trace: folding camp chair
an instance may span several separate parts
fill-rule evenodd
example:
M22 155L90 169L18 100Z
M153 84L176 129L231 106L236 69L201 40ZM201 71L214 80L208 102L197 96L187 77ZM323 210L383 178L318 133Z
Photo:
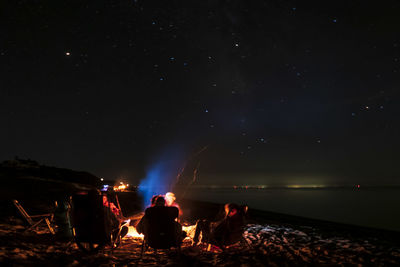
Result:
M108 245L112 250L120 245L121 239L121 232L126 223L122 222L117 223L114 216L108 207L103 205L103 195L92 192L85 192L80 194L72 195L71 200L72 207L71 214L71 218L74 240L80 249L85 252L94 253ZM119 224L116 229L112 224Z
M206 231L201 233L203 234L202 243L207 244L207 251L211 251L210 250L213 244L218 247L223 251L237 244L241 243L246 244L248 248L252 248L251 247L243 236L245 224L245 218L247 214L248 208L247 206L239 206L235 204L227 204L225 207L227 216L221 221L216 224L212 228L210 222L204 221L203 222L203 229ZM231 210L228 206L233 205L235 210L236 210L235 215L229 216ZM205 225L209 226L204 228L204 227Z
M178 215L178 209L170 207L166 207L162 206L160 207L156 206L151 208L146 209L145 213L146 219L146 232L143 240L141 252L141 257L148 247L152 247L157 255L157 249L169 249L172 247L176 247L179 253L181 249L181 240L177 240L176 231L176 225L175 219ZM175 215L171 217L171 213Z
M28 223L30 225L25 231L37 229L38 226L42 223L46 223L47 226L51 234L55 235L55 231L51 225L51 221L53 220L53 215L52 213L36 215L29 215L17 200L13 200L13 203L18 210L22 216Z

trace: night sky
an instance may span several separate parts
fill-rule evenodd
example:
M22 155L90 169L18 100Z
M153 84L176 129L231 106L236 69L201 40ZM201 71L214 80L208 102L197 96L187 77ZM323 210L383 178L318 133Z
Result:
M176 1L169 0L37 1L9 1L1 6L0 79L0 161L17 157L34 159L42 164L91 172L99 177L116 178L139 181L156 161L173 161L182 166L186 160L200 162L199 183L242 184L370 184L387 185L400 184L400 122L400 1L315 1L241 0ZM197 156L192 155L206 146L206 150Z

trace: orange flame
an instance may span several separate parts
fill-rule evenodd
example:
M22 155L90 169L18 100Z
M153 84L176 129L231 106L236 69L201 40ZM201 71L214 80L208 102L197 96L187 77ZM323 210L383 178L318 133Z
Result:
M184 231L187 233L186 240L190 240L193 239L195 232L196 225L192 225L188 226L183 226L182 229ZM134 226L129 226L129 229L127 234L126 237L141 239L145 238L143 234L139 234Z
M186 239L190 240L194 238L195 233L196 225L190 225L188 226L182 226L182 230L185 231L187 235L185 239Z
M143 239L144 235L143 234L139 234L134 226L129 226L129 228L128 232L126 236L129 237Z

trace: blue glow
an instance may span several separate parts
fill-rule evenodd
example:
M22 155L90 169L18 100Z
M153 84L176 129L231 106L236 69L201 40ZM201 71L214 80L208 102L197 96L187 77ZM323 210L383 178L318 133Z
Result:
M138 190L141 195L143 199L144 208L150 205L150 203L152 196L161 194L162 196L169 191L171 191L175 183L178 174L182 167L181 152L180 154L179 149L174 147L173 149L169 149L164 152L154 164L150 165L147 171L145 178L141 180Z
M166 176L165 171L166 166L162 163L158 163L150 168L144 180L142 180L139 186L139 191L142 196L144 201L144 205L146 206L150 205L150 201L153 195L164 194L169 191L169 182Z
M103 185L103 189L102 187L101 191L108 191L108 189L109 185Z

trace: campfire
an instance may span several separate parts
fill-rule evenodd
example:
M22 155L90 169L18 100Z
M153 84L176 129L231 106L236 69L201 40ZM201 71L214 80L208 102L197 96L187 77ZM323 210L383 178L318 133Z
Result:
M129 227L128 234L127 232L126 237L138 239L143 239L144 237L144 235L138 233L135 227L130 225L128 224L131 222L128 219L127 224L129 225ZM187 226L182 226L182 230L186 232L187 236L186 236L185 240L189 240L193 239L195 232L196 225L189 225Z
M144 235L143 234L139 234L134 226L129 226L129 230L126 236L127 237L136 238L143 239L144 237Z
M181 221L183 231L186 232L186 236L185 240L192 240L194 237L195 233L196 225L189 225L186 223L182 223ZM129 229L127 234L126 237L132 238L143 239L144 235L143 234L139 234L135 226L131 225L131 220L126 221L126 222L128 226L129 224ZM178 208L179 210L179 214L181 217L182 213L182 212L178 204L175 203L175 199L176 199L174 194L170 192L169 192L164 195L166 202L167 206L174 206ZM132 218L131 219L139 221L143 215L143 214L140 215L138 214Z
M182 230L186 232L187 236L186 236L185 240L190 240L188 239L192 240L194 237L195 233L196 225L191 225L187 226L183 226L182 229Z
M187 233L185 240L192 240L194 236L195 232L196 225L191 225L187 226L183 226L182 229L184 231ZM129 226L129 230L126 236L126 237L138 239L143 239L144 237L144 235L143 234L139 234L134 226Z

